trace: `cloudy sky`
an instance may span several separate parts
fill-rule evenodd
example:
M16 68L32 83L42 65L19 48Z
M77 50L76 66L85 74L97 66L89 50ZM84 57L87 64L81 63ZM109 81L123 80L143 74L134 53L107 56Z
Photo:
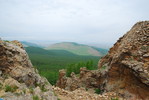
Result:
M149 20L149 0L0 0L0 37L4 39L15 40L13 39L22 40L36 40L59 41L57 42L66 41L72 41L82 43L100 43L98 44L107 43L112 43L116 42L118 38L124 35L136 22L144 20Z

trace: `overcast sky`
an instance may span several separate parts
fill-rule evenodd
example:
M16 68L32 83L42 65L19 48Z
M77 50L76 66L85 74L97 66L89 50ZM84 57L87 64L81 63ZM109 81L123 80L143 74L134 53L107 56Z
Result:
M99 44L104 43L114 43L130 29L136 22L144 20L149 20L149 0L0 0L0 36L4 39L8 39L15 40L13 39L22 40L36 40L61 41L72 41L82 43L95 43Z

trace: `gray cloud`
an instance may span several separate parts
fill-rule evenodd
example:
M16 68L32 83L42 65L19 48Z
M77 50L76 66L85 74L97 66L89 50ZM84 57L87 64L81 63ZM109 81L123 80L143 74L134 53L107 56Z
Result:
M86 43L114 43L116 40L130 29L132 25L139 21L144 20L149 20L149 12L148 14L149 5L148 7L149 1L147 0L0 0L0 36L6 39L32 40L50 40L57 41L55 40L62 41L72 41Z

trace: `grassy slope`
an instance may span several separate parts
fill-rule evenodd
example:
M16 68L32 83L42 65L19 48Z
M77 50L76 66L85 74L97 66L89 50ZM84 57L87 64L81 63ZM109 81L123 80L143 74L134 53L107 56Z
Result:
M49 80L51 84L55 84L56 81L58 77L58 70L61 69L66 68L68 64L75 63L82 61L84 61L93 60L94 62L94 67L97 67L97 63L99 59L99 57L89 56L79 56L74 54L67 51L61 50L45 50L41 48L35 47L27 47L26 50L29 55L30 58L34 66L38 69L40 74L44 76Z
M97 50L89 46L75 43L69 42L65 42L61 43L58 43L53 45L46 48L48 50L66 50L75 54L79 55L83 55L96 56L101 56L102 54Z

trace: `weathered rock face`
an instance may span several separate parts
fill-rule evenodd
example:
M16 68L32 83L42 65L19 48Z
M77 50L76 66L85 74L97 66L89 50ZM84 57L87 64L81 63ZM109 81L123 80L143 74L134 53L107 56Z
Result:
M52 91L52 87L45 78L41 77L38 73L38 72L32 65L25 50L24 49L21 43L17 41L4 41L0 40L0 97L4 98L6 100L31 100L34 98L38 98L44 100L57 100L57 97L55 97Z
M122 96L126 98L141 99L149 99L149 21L145 21L143 22L139 22L134 25L130 31L117 41L114 45L110 50L108 54L100 60L99 65L99 69L103 68L101 67L105 67L105 68L104 72L100 73L105 77L105 79L101 85L102 89L106 92L107 91L114 91L118 93Z
M87 89L90 88L99 88L100 83L99 83L98 79L100 78L100 71L98 70L88 70L84 67L83 67L81 68L80 69L80 74L79 76L75 75L76 74L72 72L70 77L66 77L66 71L64 70L60 70L59 73L59 78L56 85L57 86L66 90L73 91L77 89L82 87Z

